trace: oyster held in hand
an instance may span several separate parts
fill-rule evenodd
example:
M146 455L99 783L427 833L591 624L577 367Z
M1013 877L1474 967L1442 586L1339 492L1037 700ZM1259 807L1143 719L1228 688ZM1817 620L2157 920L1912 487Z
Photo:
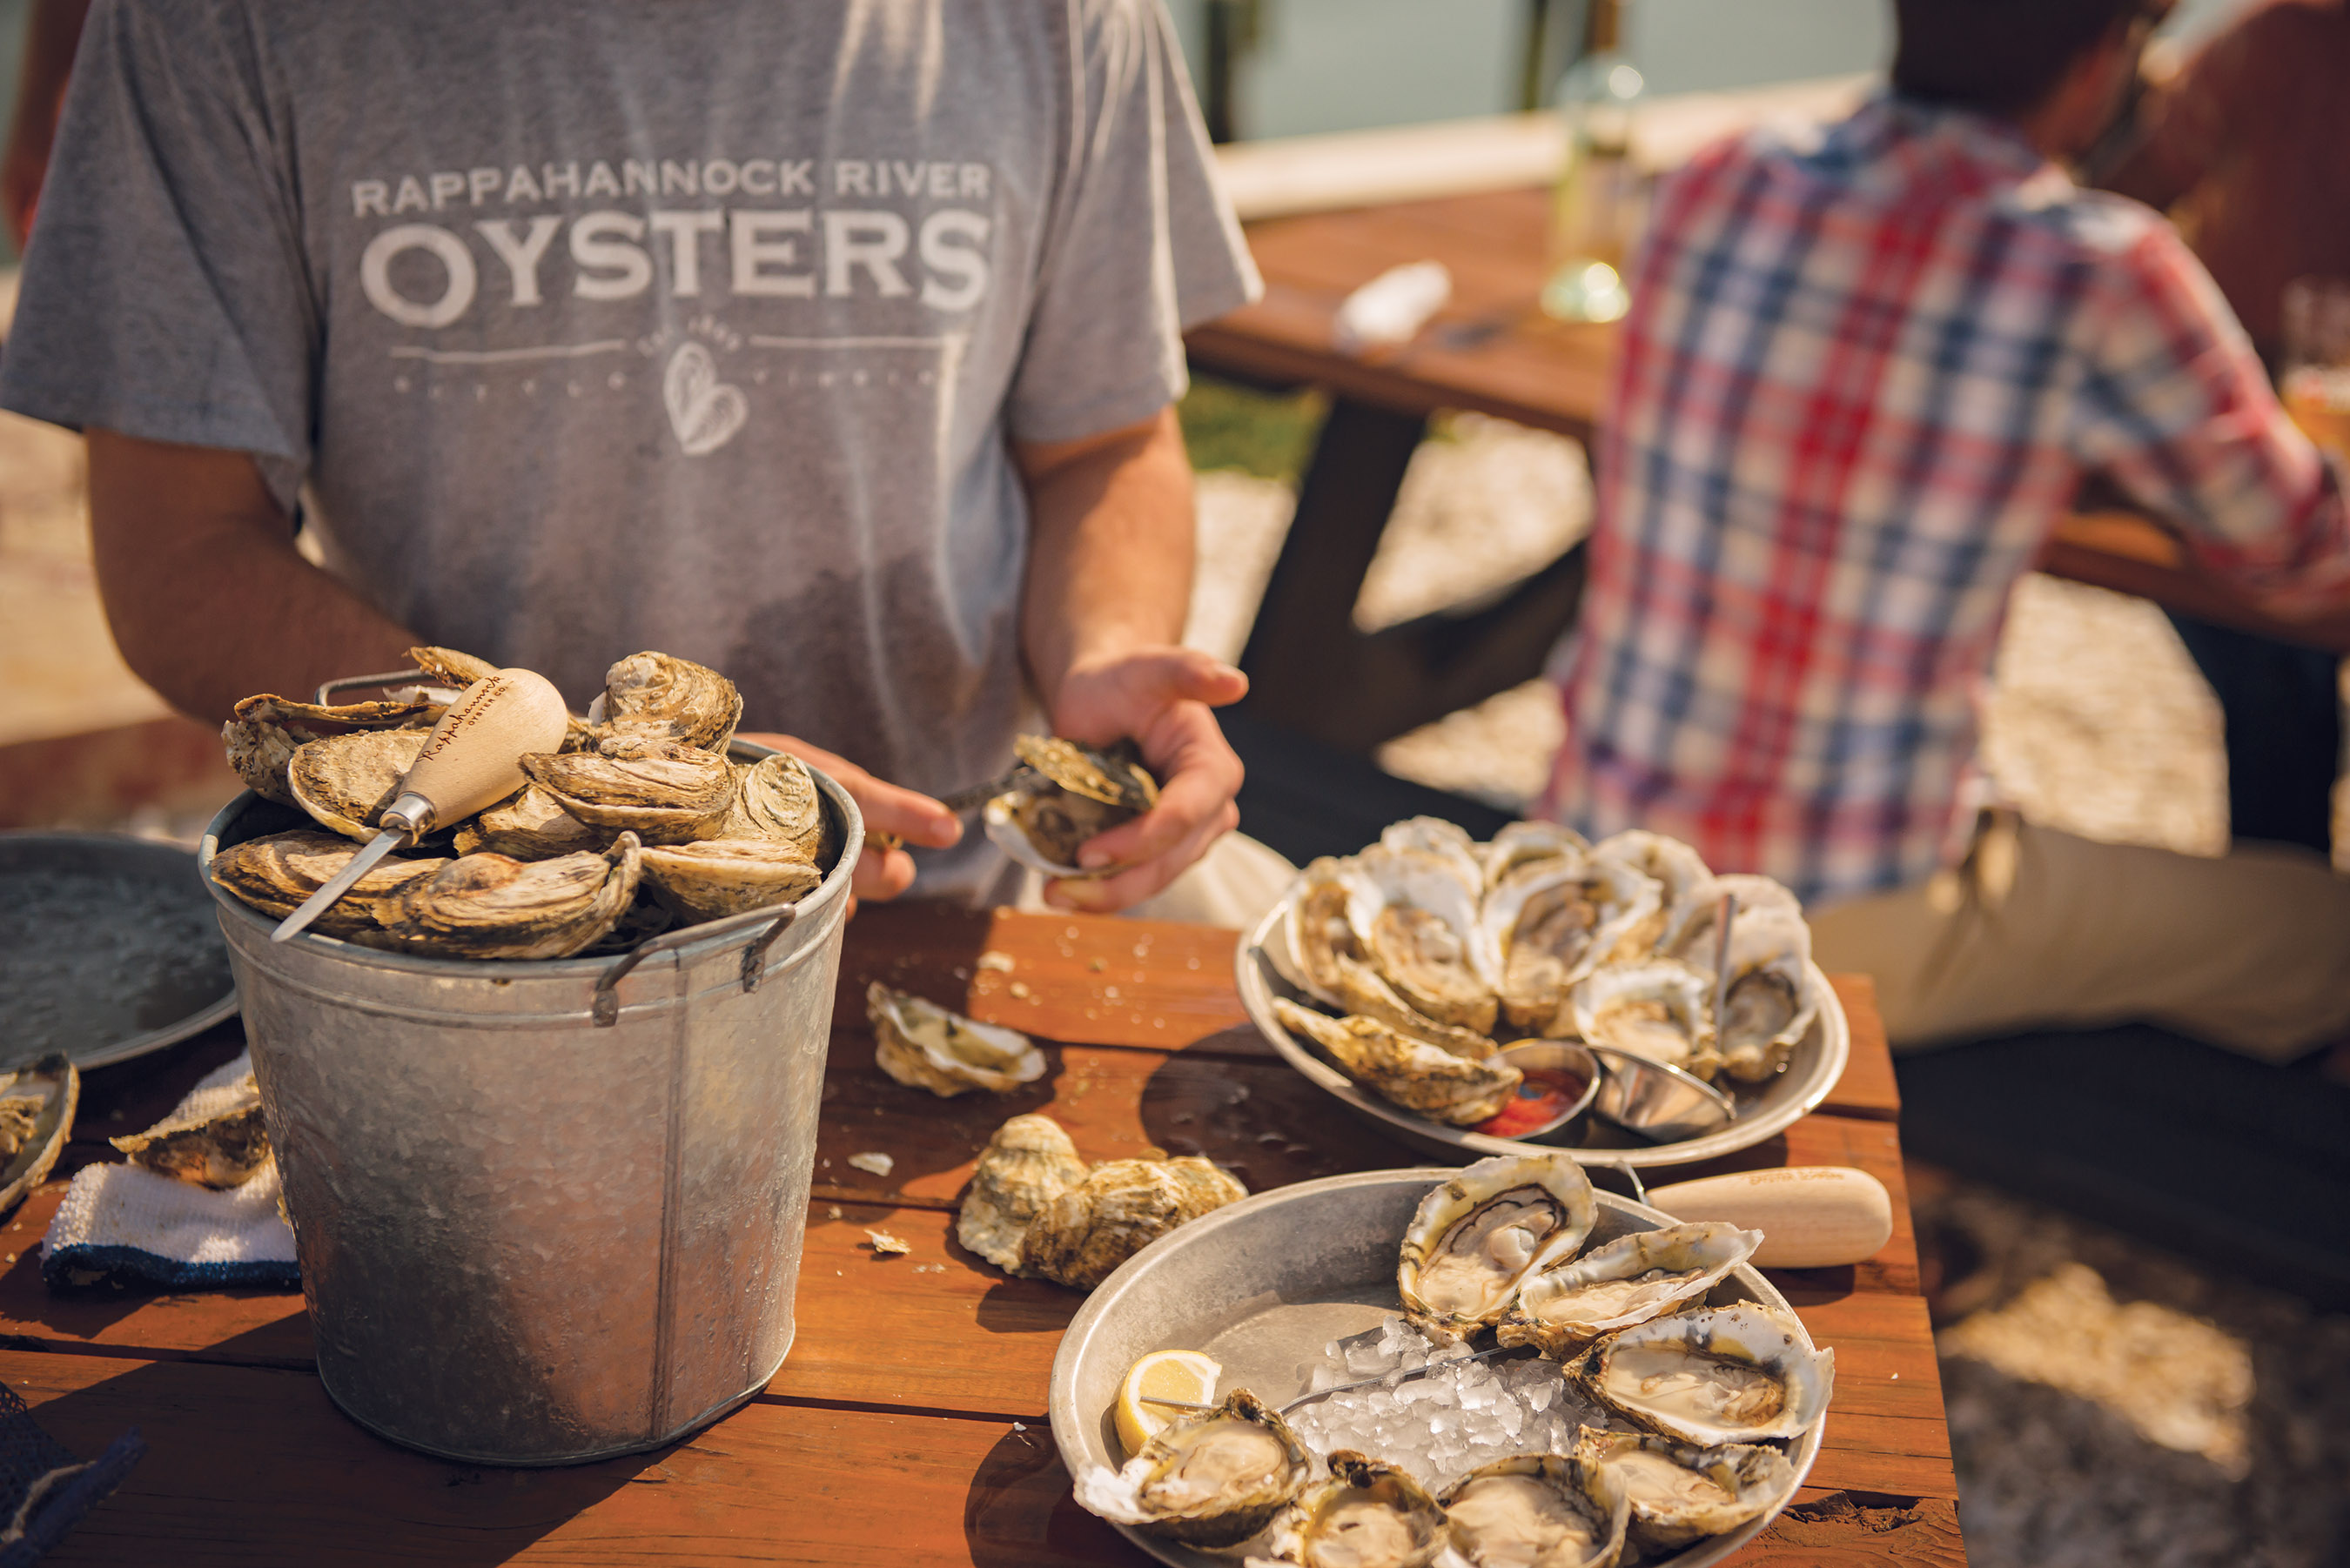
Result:
M593 943L616 922L634 897L641 870L641 851L635 835L623 832L605 854L581 853L530 863L487 852L463 857L407 887L392 901L382 926L397 942L442 957L473 959L567 958Z
M1008 1272L1018 1271L1022 1240L1032 1222L1056 1198L1086 1179L1087 1168L1064 1129L1045 1116L1034 1114L1011 1117L995 1131L981 1157L958 1215L957 1238L962 1246Z
M978 1023L909 992L896 991L877 981L868 985L868 1017L876 1033L876 1062L889 1077L904 1085L927 1089L941 1097L952 1097L975 1088L1002 1093L1039 1078L1046 1068L1045 1057L1026 1036L1011 1029Z
M1055 737L1020 736L1014 746L1026 770L1012 787L987 803L983 815L988 836L1021 863L1053 877L1098 877L1113 874L1119 867L1083 869L1076 862L1082 844L1149 810L1158 801L1158 786L1129 742L1099 752Z

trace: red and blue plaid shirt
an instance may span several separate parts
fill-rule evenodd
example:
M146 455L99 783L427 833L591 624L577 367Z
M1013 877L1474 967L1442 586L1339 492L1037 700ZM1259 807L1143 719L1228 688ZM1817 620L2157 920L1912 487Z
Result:
M2253 351L2207 275L2164 220L2145 206L2076 187L2012 129L1988 118L1885 95L1810 140L1766 130L1711 150L1661 185L1621 339L1611 419L1596 451L1596 514L1582 618L1559 662L1569 727L1545 805L1594 836L1639 825L1687 839L1717 868L1766 872L1809 898L1858 894L1918 881L1941 866L1963 826L1982 689L2010 597L2087 472L2102 472L2176 526L2204 566L2281 600L2338 601L2350 583L2350 533L2334 474L2282 414Z

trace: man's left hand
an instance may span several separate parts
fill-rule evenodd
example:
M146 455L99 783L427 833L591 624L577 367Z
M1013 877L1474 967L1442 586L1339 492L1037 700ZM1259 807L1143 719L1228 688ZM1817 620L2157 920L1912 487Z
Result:
M1116 875L1097 879L1055 879L1045 884L1044 898L1055 907L1100 912L1121 910L1162 890L1239 821L1235 798L1244 775L1242 763L1225 740L1210 709L1237 701L1247 691L1246 676L1208 654L1165 645L1076 664L1063 679L1051 704L1054 733L1098 747L1131 736L1161 787L1155 808L1088 841L1078 851L1078 864L1085 867L1123 866Z

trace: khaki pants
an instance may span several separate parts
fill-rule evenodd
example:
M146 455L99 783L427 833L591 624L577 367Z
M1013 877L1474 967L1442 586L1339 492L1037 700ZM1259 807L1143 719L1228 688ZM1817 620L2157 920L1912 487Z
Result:
M2350 1033L2350 881L2305 851L2252 845L2217 860L2095 842L2022 823L2009 814L1986 814L1965 863L1920 885L1835 905L1812 914L1814 955L1823 969L1873 974L1892 1045L1898 1051L2039 1027L2093 1027L2134 1021L2156 1023L2262 1060L2281 1062Z
M1122 912L1128 917L1214 925L1245 930L1275 904L1296 874L1296 867L1273 849L1236 831L1219 838L1200 859L1160 892ZM1052 912L1041 898L1043 877L1029 871L1014 906L1028 912Z

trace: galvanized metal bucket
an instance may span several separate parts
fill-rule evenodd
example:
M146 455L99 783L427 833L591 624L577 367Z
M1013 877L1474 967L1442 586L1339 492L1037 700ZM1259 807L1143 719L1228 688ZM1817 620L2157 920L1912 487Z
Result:
M293 1225L323 1385L345 1413L384 1438L449 1459L511 1466L574 1463L660 1446L712 1420L763 1388L788 1353L837 963L862 820L845 791L816 774L845 848L819 889L790 909L757 911L660 936L623 957L515 962L440 961L381 952L313 934L272 945L273 921L214 888ZM308 820L246 793L213 819L199 854L206 872L219 848Z

